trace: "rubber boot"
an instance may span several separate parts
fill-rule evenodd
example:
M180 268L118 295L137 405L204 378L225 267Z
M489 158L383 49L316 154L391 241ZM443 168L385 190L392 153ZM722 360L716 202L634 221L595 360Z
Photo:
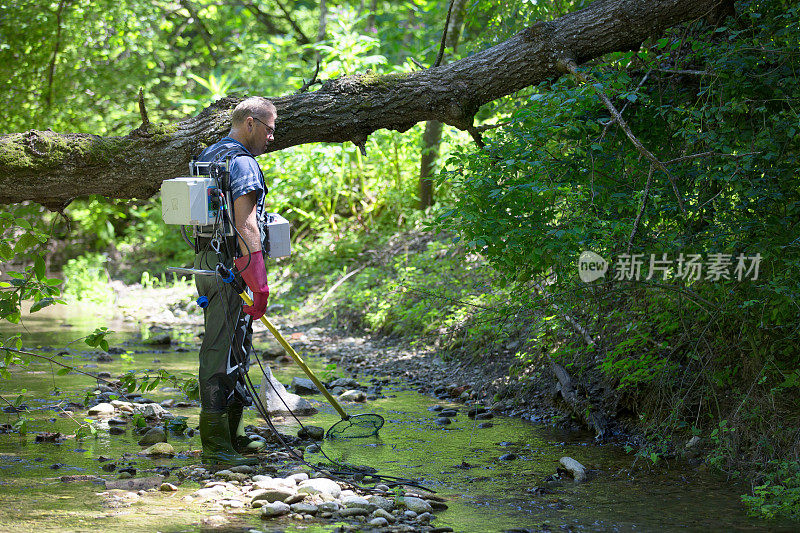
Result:
M245 426L243 416L243 405L239 402L235 400L228 406L227 410L229 425L229 429L234 449L240 453L255 453L261 451L266 445L263 441L253 440L246 436L244 428Z
M221 411L200 411L200 432L202 447L202 461L207 464L222 464L234 466L245 465L255 465L260 462L255 458L246 458L236 452L232 445L231 441L228 416L227 412Z

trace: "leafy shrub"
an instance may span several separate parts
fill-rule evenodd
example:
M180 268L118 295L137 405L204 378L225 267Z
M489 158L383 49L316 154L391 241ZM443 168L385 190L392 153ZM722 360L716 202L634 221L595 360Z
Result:
M109 284L109 278L105 266L107 259L104 255L96 253L88 253L68 261L63 270L65 281L65 295L69 298L76 300L86 300L100 305L111 303L114 298L114 293Z

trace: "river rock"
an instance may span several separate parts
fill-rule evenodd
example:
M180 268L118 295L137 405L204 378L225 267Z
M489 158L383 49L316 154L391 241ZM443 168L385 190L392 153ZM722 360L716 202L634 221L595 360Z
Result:
M172 341L171 335L169 332L155 334L143 341L143 344L148 345L160 346L161 345L170 345Z
M298 487L297 492L311 495L318 494L327 494L333 498L338 498L341 493L341 489L338 483L326 478L316 478L303 481Z
M297 394L303 395L307 395L319 393L318 389L311 379L299 377L293 377L291 384L292 390Z
M384 497L376 495L373 495L366 498L373 505L378 508L385 510L383 511L391 512L395 507L394 501Z
M215 500L219 499L228 492L227 488L223 485L215 485L210 487L205 487L194 492L192 495L195 498L201 499L202 501L211 500Z
M377 504L372 503L367 499L357 495L353 495L341 499L341 503L347 508L361 508L367 510L369 514L378 508Z
M338 396L339 401L361 402L365 402L367 396L365 392L356 389L352 389L344 392Z
M236 481L242 483L248 481L250 478L248 474L238 472L234 472L230 470L222 470L215 473L215 477L221 478L227 481Z
M166 442L167 438L165 431L160 427L153 427L146 432L142 438L137 443L142 446L146 446L162 442Z
M432 512L433 510L430 504L423 499L409 496L404 496L403 501L406 509L414 512L418 514L429 512Z
M451 424L451 422L450 418L444 417L440 417L433 422L437 425L443 426Z
M109 434L114 435L119 435L124 434L127 432L126 431L123 427L119 426L110 426L109 429Z
M443 502L432 500L428 500L428 502L431 506L435 512L445 511L449 508L448 505Z
M155 418L159 419L164 418L173 418L172 414L160 405L155 403L149 403L147 404L134 404L133 406L135 414L140 414L147 418Z
M105 416L109 417L113 415L115 411L115 407L109 403L101 403L90 408L89 409L87 414L90 416Z
M251 502L260 500L264 500L270 503L280 501L282 502L286 499L295 494L295 492L289 489L281 488L274 488L272 489L261 489L256 495L252 497Z
M357 507L351 508L344 508L339 510L337 514L344 518L358 516L365 516L369 515L369 511L363 508Z
M309 479L308 473L304 472L297 472L283 478L288 482L292 482L298 484Z
M274 359L282 356L286 354L285 350L278 341L273 339L270 339L264 343L264 348L262 352L262 356L268 359Z
M377 517L369 521L369 524L376 527L385 527L388 525L388 521L386 518L382 517Z
M288 392L286 389L272 374L269 366L264 365L259 396L261 403L265 405L270 416L288 416L292 414L299 416L308 416L316 413L317 409L307 400L295 394Z
M313 504L307 503L299 502L290 505L291 510L296 513L305 514L315 515L318 511L318 506Z
M442 417L452 418L457 416L458 412L457 410L453 409L445 409L438 414Z
M333 513L337 512L340 508L340 504L334 500L329 502L324 502L318 505L318 512Z
M584 466L577 461L570 457L565 456L559 460L560 464L570 473L575 481L579 483L585 481L586 477L586 470Z
M141 452L142 455L151 456L174 456L175 454L174 448L168 443L164 442L160 442L155 444Z
M178 490L177 486L174 485L170 483L162 483L159 488L160 491L165 492L173 492Z
M154 476L143 478L129 478L125 479L121 477L117 480L105 480L105 486L107 490L119 489L132 491L145 490L158 487L163 483L164 478L161 476ZM131 476L129 472L127 476Z
M299 438L304 439L323 440L325 433L324 428L316 426L304 426L298 431L297 435Z
M375 510L372 514L372 518L382 518L386 519L390 523L394 523L396 519L395 516L383 509L380 508Z
M483 414L487 412L487 409L483 406L479 405L475 405L469 409L467 413L469 418L476 418L477 415Z
M329 387L332 388L338 387L349 388L354 388L359 387L359 383L355 379L351 378L338 378L330 383Z
M517 459L518 457L516 454L512 453L506 453L508 454L501 455L498 460L507 461L512 461Z
M271 518L288 514L291 510L290 506L280 501L275 502L269 503L263 506L261 514L262 518Z

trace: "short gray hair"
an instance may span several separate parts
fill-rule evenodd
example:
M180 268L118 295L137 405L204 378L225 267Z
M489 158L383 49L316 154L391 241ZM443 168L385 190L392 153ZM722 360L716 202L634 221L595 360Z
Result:
M232 125L238 125L243 123L248 116L252 116L258 118L277 117L277 112L273 103L269 100L263 97L257 96L253 96L245 99L236 106L231 116Z

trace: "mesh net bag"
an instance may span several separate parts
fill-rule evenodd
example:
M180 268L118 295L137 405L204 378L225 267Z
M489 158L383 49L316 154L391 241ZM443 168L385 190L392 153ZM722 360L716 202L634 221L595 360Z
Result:
M328 431L326 435L329 438L343 438L347 439L358 438L364 438L376 435L384 424L384 419L380 415L374 414L359 414L342 420L333 425Z

